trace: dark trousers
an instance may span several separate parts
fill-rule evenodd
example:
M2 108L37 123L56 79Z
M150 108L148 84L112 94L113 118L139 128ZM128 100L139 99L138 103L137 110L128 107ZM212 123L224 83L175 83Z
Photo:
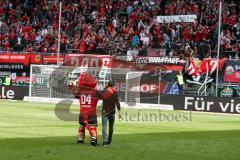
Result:
M108 142L110 141L111 143L112 138L114 125L115 119L115 114L110 114L108 115L103 115L102 118L102 130L103 140L104 142ZM109 125L108 136L107 134L107 123L109 123Z
M183 85L178 84L179 86L179 94L182 95L183 93Z

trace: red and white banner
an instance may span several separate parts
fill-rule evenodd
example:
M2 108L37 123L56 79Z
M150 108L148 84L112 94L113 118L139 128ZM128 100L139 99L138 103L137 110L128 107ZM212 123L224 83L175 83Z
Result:
M190 58L188 64L189 62L187 70L188 75L193 76L199 76L204 73L205 74L209 73L208 74L210 75L214 73L216 71L217 67L217 59L207 58L206 58L202 60ZM224 59L220 59L219 62L219 70L222 70L224 65Z
M55 54L53 55L43 55L42 58L43 60L43 64L47 65L48 64L57 64L57 55ZM64 55L60 55L59 58L60 65L61 64L65 63L64 62L64 58L65 56Z
M78 66L91 67L104 67L102 66L110 67L110 55L89 55L73 54L67 54L66 57L65 65L68 66L75 66L80 67Z

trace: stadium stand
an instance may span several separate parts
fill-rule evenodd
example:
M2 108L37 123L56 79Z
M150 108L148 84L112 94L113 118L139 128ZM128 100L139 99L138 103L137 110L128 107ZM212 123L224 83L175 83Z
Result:
M90 0L69 0L63 2L62 22L61 27L62 31L61 50L62 53L85 53L90 50L91 51L99 49L115 54L125 54L129 51L133 51L137 54L147 48L166 48L166 55L173 56L194 57L202 58L205 57L216 57L217 31L216 27L218 19L218 2L213 0L200 0L196 1L190 0L151 0L137 1L115 0ZM42 1L38 0L8 0L0 2L0 49L3 50L25 52L37 52L52 53L57 52L58 14L58 7L59 1L54 1L46 0ZM240 36L239 1L230 0L224 2L223 11L223 30L221 34L221 57L231 56L236 56L240 49ZM180 15L197 14L197 23L183 23L161 24L156 23L156 16L161 15Z

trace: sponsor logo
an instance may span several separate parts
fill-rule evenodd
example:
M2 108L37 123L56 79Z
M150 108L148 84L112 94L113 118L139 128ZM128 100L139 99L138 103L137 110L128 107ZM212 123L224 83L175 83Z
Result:
M36 55L35 58L35 59L37 62L41 60L41 56L40 55Z
M231 98L227 99L221 101L221 98L214 98L210 99L207 97L199 97L187 96L185 97L184 98L184 109L186 110L203 111L212 112L231 113L240 113L240 104L238 100L236 99Z
M148 57L141 57L136 59L136 63L142 64L146 64L150 62L149 61Z
M15 92L12 90L11 89L7 90L6 91L5 87L3 87L1 88L0 99L14 99L15 95Z
M234 68L231 66L227 66L225 70L225 73L230 76L231 74L232 76L234 72Z
M137 58L136 61L136 65L139 69L143 69L149 62L149 61L147 57L140 57L142 58Z
M226 87L220 92L220 96L223 97L232 97L233 95L233 89L230 88L230 87Z
M163 57L149 57L149 63L153 63L164 64L181 64L185 62L184 60L180 60L179 58L175 58Z

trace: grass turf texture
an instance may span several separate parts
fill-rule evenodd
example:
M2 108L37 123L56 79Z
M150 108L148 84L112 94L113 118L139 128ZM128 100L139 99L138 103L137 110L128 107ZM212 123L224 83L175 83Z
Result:
M240 155L239 149L240 147L240 117L231 115L216 115L201 113L192 113L192 121L178 121L167 122L153 121L149 122L143 121L126 121L126 119L122 121L116 120L113 142L110 146L105 147L101 146L94 147L89 145L89 136L83 145L75 143L76 130L78 126L78 122L68 122L59 120L54 113L54 105L50 104L32 104L18 101L14 102L4 101L0 101L0 160L26 160L30 159L35 160L67 160L86 159L90 160L107 159L125 159L129 160L144 159L148 159L180 160L178 159L191 160L224 160L239 159ZM136 115L139 111L143 115L149 115L158 111L152 110L123 109L123 114L127 113ZM161 111L161 113L170 115L185 114L185 112L177 111ZM72 105L71 110L77 113L78 107ZM101 133L101 122L99 125L98 132ZM102 143L101 135L99 133L99 143Z

